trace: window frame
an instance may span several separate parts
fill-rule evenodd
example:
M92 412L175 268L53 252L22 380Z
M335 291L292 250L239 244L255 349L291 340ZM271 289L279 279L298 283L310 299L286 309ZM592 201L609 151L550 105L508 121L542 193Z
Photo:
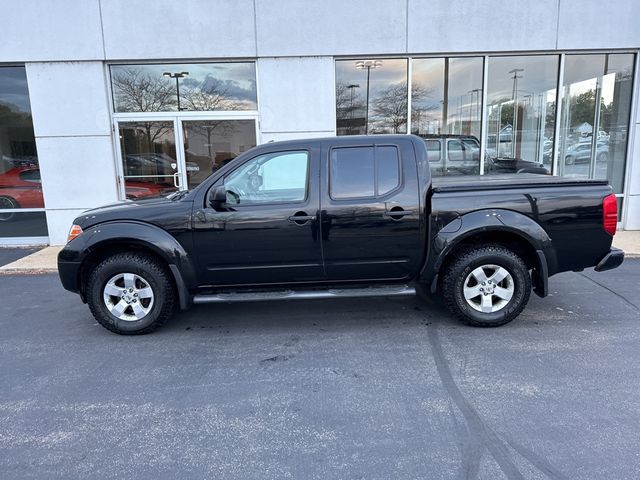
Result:
M403 163L401 153L401 149L396 144L367 144L365 145L333 146L329 149L327 166L328 170L328 195L331 200L335 202L351 202L355 200L376 200L387 197L394 194L401 189L404 184L403 171L402 167ZM332 170L332 154L334 150L345 149L350 148L374 148L374 154L373 158L374 162L374 196L365 196L341 198L335 198L332 194L333 177ZM379 147L392 147L396 150L397 154L398 183L393 189L381 195L378 192L378 168L376 160L375 149Z
M262 156L269 155L277 156L282 153L306 153L307 157L307 165L305 183L305 194L303 200L271 202L267 202L244 204L229 204L225 201L224 206L231 206L234 208L244 208L268 206L279 205L290 205L305 204L309 202L311 170L313 164L311 150L303 148L292 150L286 149L280 150L276 150L259 154L250 158L238 165L232 170L228 172L209 187L207 189L205 196L205 202L209 195L211 189L217 186L225 186L227 178L239 169L258 158Z

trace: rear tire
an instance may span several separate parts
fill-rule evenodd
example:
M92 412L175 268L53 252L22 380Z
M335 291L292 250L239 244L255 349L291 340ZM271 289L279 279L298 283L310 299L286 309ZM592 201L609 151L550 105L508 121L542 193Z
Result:
M531 278L528 270L522 259L512 251L502 246L490 245L461 251L445 268L440 286L440 290L446 305L450 311L468 325L479 327L496 327L508 323L517 317L525 307L531 295Z
M150 333L162 325L174 313L176 295L170 274L164 265L153 257L136 253L120 253L107 258L98 265L90 275L87 286L87 302L94 317L101 325L112 332L124 335L136 335Z
M12 197L8 196L0 196L0 209L15 209L20 207L19 203ZM8 221L13 219L15 215L13 212L5 212L0 214L0 221Z

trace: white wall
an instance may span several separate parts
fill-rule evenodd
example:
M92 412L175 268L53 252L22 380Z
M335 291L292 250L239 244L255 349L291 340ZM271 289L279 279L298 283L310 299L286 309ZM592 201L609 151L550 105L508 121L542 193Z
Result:
M258 60L257 67L261 141L280 140L314 136L329 136L335 134L334 66L333 57L293 57L291 58L262 58Z
M342 55L464 52L602 48L640 48L640 3L636 0L585 0L577 1L539 0L534 2L494 0L473 1L465 0L277 0L124 0L0 0L2 16L2 40L0 44L0 61L103 60Z
M49 62L27 63L26 67L36 142L40 167L49 233L50 244L65 244L68 230L74 217L83 210L117 201L116 174L104 69L101 61L87 62Z
M623 208L626 214L623 228L629 230L640 230L640 102L640 81L636 80L636 89L634 93L635 101L635 114L631 120L630 139L633 143L631 151L631 157L627 159L627 169L628 187L625 200L626 204Z

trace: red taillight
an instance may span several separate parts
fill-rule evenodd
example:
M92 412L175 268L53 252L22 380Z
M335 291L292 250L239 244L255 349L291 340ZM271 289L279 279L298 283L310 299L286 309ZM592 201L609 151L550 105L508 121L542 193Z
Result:
M603 227L606 232L613 236L616 232L618 216L617 211L617 200L615 194L610 194L603 199Z

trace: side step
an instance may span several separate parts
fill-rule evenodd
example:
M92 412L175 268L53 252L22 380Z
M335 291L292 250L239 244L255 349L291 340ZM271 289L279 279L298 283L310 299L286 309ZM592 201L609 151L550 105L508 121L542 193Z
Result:
M193 299L194 304L213 303L233 303L257 301L307 299L342 298L372 297L387 296L409 296L417 294L415 288L405 285L394 285L392 286L381 286L361 288L338 288L294 291L294 290L227 293L196 295Z

